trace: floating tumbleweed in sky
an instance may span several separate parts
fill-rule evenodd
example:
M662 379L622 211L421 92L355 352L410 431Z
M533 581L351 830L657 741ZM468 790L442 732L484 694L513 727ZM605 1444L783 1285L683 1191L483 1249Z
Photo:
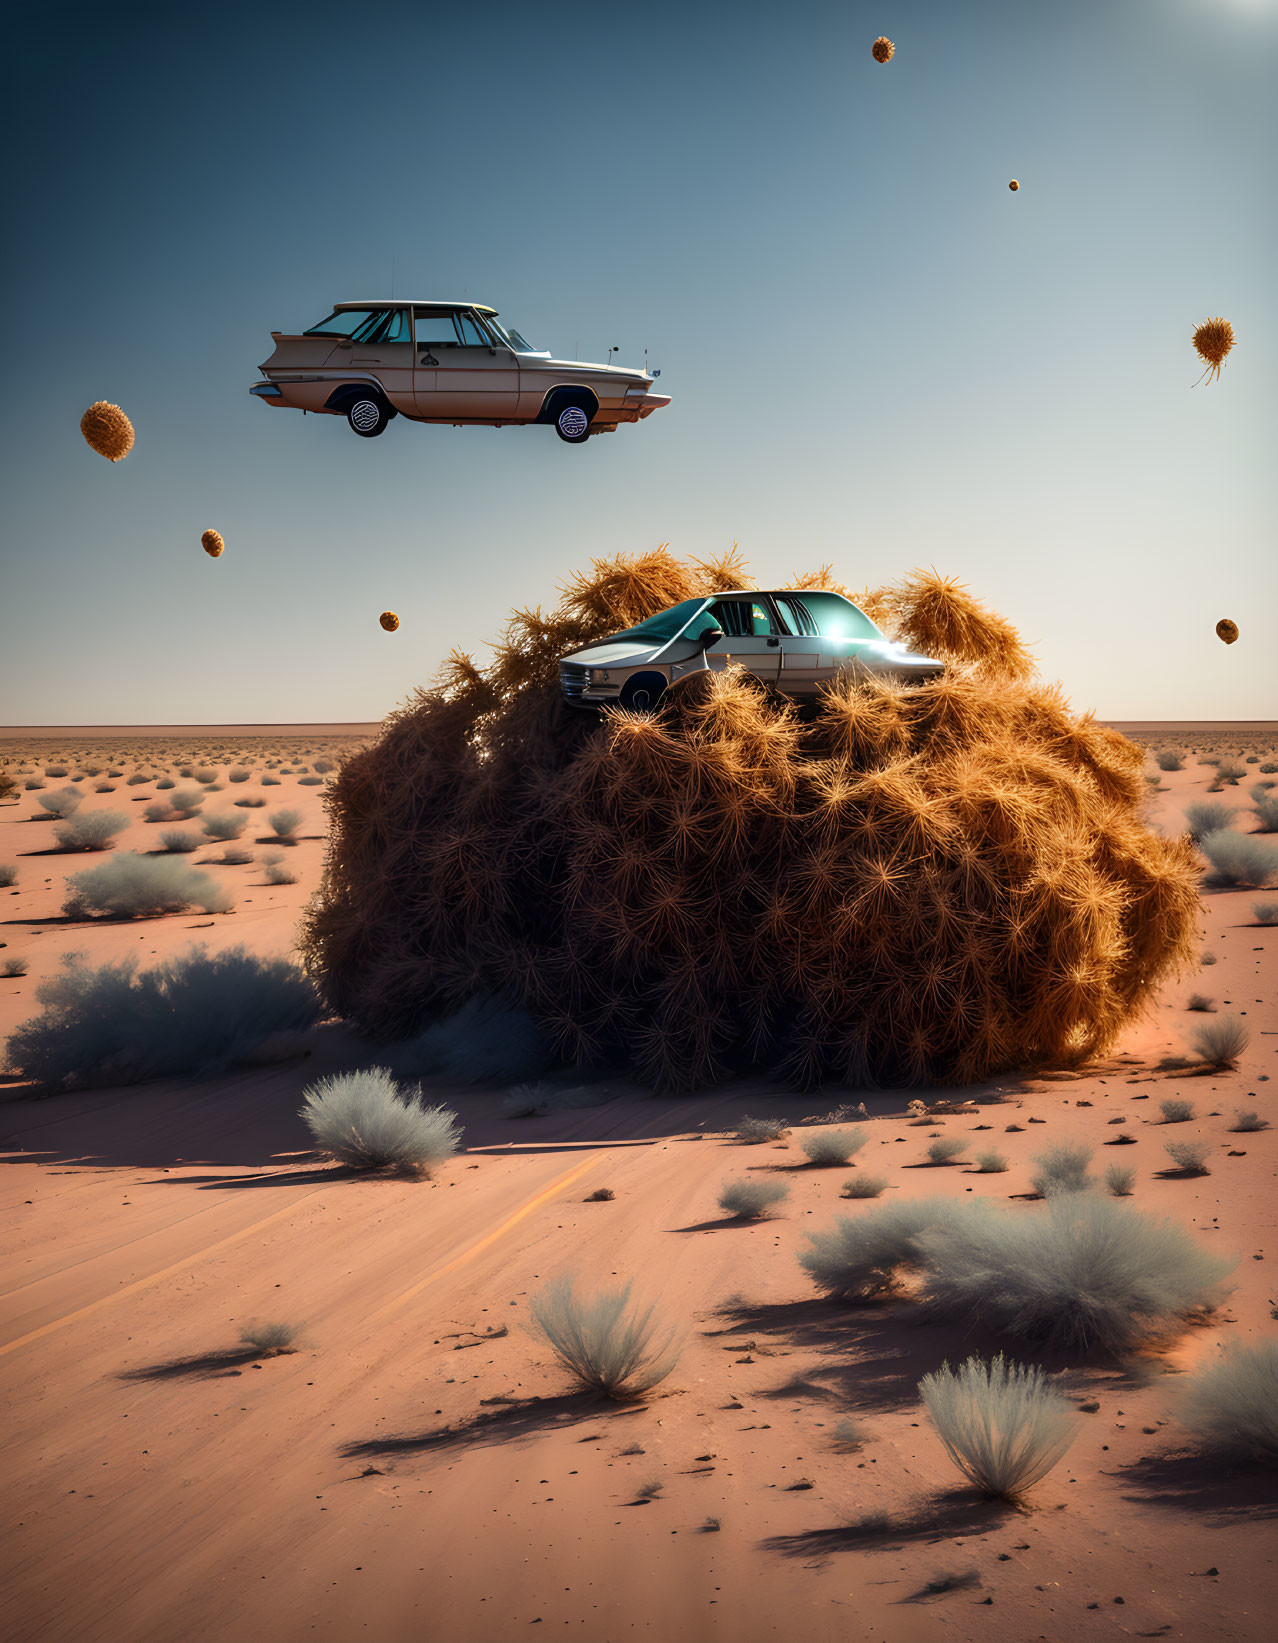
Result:
M1233 644L1240 634L1237 626L1231 619L1221 619L1216 625L1216 632L1219 638L1226 644Z
M385 631L390 632L397 630L400 624L398 615L392 611L388 610L381 613L379 620L381 626Z
M218 557L223 553L225 545L222 535L216 529L208 529L201 535L201 544L207 554L214 558Z
M129 419L119 406L109 402L95 402L85 412L80 422L81 431L88 444L99 454L114 463L124 458L132 448L134 441L134 429Z
M878 37L872 47L872 55L875 61L881 64L885 64L891 60L895 51L894 43L886 37Z
M1223 318L1216 317L1203 322L1194 330L1192 340L1194 348L1206 366L1205 375L1209 381L1214 376L1219 379L1221 367L1234 345L1234 335L1232 325Z
M1009 181L1009 190L1014 192L1019 190L1019 182L1016 178Z

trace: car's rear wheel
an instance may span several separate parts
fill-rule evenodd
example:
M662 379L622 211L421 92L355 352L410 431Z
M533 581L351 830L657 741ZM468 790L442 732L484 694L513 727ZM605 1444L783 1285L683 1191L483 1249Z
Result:
M555 427L560 438L566 442L576 444L584 443L590 432L590 422L595 408L583 395L560 400L555 408Z
M362 393L351 400L347 408L348 423L354 432L362 437L371 438L379 436L385 429L391 417L391 411L384 399L374 393Z
M624 682L618 695L619 704L628 710L640 712L652 712L657 708L666 690L667 682L663 675L654 671L634 674Z

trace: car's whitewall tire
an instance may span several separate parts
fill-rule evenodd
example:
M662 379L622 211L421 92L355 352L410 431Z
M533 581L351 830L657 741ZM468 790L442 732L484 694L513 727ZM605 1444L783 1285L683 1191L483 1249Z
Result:
M376 437L384 431L390 419L389 409L383 400L369 393L352 400L347 409L348 424L356 434L366 438Z
M555 424L560 438L569 443L582 443L589 435L590 416L586 409L578 403L574 402L561 406L557 414Z

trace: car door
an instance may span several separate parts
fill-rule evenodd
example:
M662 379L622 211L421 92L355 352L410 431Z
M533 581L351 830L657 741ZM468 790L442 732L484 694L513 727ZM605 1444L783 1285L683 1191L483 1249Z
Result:
M519 365L513 351L491 339L468 310L414 310L414 323L418 338L417 364L420 375L413 386L418 414L442 421L499 421L515 419L518 413ZM433 374L433 382L424 380L427 373Z
M768 600L748 595L721 598L708 608L707 618L716 622L723 630L724 638L716 641L707 649L706 658L709 668L720 671L731 663L739 663L770 684L777 683L782 629Z
M790 631L781 641L780 688L792 695L812 694L844 672L856 677L859 652L867 642L882 636L857 607L843 597L822 591L776 595L776 603Z
M408 309L385 310L353 338L347 358L354 376L373 375L380 381L387 397L395 408L411 413L414 407L415 369Z

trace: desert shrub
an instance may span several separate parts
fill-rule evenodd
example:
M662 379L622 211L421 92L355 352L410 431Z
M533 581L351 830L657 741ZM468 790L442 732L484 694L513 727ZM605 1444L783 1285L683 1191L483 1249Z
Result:
M1185 1122L1191 1120L1194 1116L1194 1104L1192 1100L1175 1098L1165 1100L1160 1103L1161 1122L1167 1124Z
M112 792L116 790L115 784L108 781L95 782L94 791L99 794Z
M232 768L228 771L228 782L235 784L245 783L250 780L252 773L250 769L240 767Z
M761 1144L778 1140L787 1133L786 1123L778 1118L755 1118L744 1114L739 1121L735 1133L735 1139L744 1144Z
M1278 774L1278 762L1271 762L1265 762L1260 764L1259 769L1262 774Z
M967 1201L947 1225L935 1224L920 1231L915 1245L924 1275L924 1297L933 1314L961 1319L1055 1347L1083 1350L1094 1345L1118 1353L1216 1304L1223 1294L1222 1282L1237 1261L1207 1252L1176 1223L1156 1220L1095 1193L1065 1193L1034 1212L1015 1213L982 1200Z
M1225 1348L1218 1361L1189 1377L1174 1408L1180 1420L1196 1435L1202 1448L1235 1459L1258 1461L1271 1466L1278 1463L1278 1342L1266 1340L1249 1345L1234 1342Z
M1135 1167L1112 1163L1106 1167L1104 1181L1107 1191L1114 1197L1126 1197L1132 1194L1136 1177Z
M931 1142L927 1150L927 1158L930 1163L939 1165L950 1163L967 1150L969 1143L963 1137L938 1137Z
M237 947L211 957L199 946L139 973L134 958L92 967L81 954L64 957L61 969L35 989L42 1012L19 1027L7 1043L8 1064L25 1076L46 1084L129 1083L148 1078L193 1073L202 1076L222 1071L251 1054L272 1032L308 1028L319 1016L319 1001L313 986L295 965L282 959L260 959Z
M843 1417L835 1425L831 1434L833 1441L846 1450L858 1450L870 1439L870 1434L860 1422L851 1417Z
M259 796L246 796L233 801L234 805L239 808L252 809L263 808L267 801Z
M1235 759L1230 758L1220 760L1217 766L1217 775L1220 780L1227 783L1236 784L1247 773L1245 764Z
M1088 1169L1093 1150L1083 1144L1059 1143L1049 1147L1034 1160L1038 1168L1031 1178L1032 1189L1043 1197L1082 1192L1094 1185Z
M1197 993L1192 993L1185 1006L1187 1010L1199 1012L1211 1012L1214 1008L1214 1001L1211 997Z
M274 775L268 774L264 774L261 781L261 786L266 786L281 785L280 779Z
M33 791L44 788L46 784L42 778L30 778L24 781L23 786L25 791Z
M0 863L0 887L8 888L13 886L17 883L18 871L16 864L8 863Z
M1200 962L1203 966L1211 966L1218 962L1217 956L1214 952L1206 951L1201 955Z
M336 764L332 761L325 759L316 759L313 767L316 773L322 775L328 774L337 768Z
M176 784L173 778L164 775L155 783L157 790L169 791L175 788Z
M241 1342L263 1356L283 1354L295 1350L293 1343L304 1326L300 1323L275 1321L249 1324L241 1330L239 1338Z
M429 1175L432 1169L456 1153L461 1132L456 1113L440 1105L423 1107L420 1086L400 1087L387 1068L378 1067L323 1078L304 1090L301 1112L318 1149L355 1169L393 1169L408 1173Z
M934 1226L946 1231L972 1206L941 1198L908 1201L877 1207L854 1218L839 1217L830 1231L805 1234L812 1247L800 1253L798 1259L819 1290L840 1300L863 1301L890 1292L898 1285L901 1274L919 1266L921 1238Z
M615 1192L611 1188L601 1187L589 1194L583 1201L588 1202L606 1202L615 1200Z
M134 853L118 854L104 864L71 876L67 881L70 892L62 907L69 917L155 915L195 906L206 912L227 912L233 905L233 896L211 877L171 857L147 857Z
M171 793L168 800L169 807L188 819L199 813L206 794L198 788L178 788Z
M1196 1026L1191 1036L1194 1049L1205 1063L1217 1069L1232 1068L1250 1042L1249 1028L1236 1015L1228 1014Z
M989 1365L972 1356L955 1372L946 1364L920 1381L919 1391L932 1422L953 1462L977 1488L989 1496L1017 1498L1056 1466L1077 1435L1079 1422L1067 1400L1047 1382L1041 1369L1006 1362L1000 1352Z
M315 786L323 784L323 779L315 775L304 775L299 778L299 785L308 786Z
M66 778L69 773L69 767L64 764L52 764L44 768L44 773L47 778L54 779Z
M195 780L203 785L209 786L217 781L218 770L208 767L199 767L194 770L193 775Z
M58 819L66 819L77 810L82 801L83 796L75 787L68 787L49 793L42 793L36 801L51 817Z
M216 841L230 841L240 838L247 824L248 817L227 812L205 814L202 818L204 832L209 839Z
M840 1196L847 1199L871 1199L879 1197L889 1184L888 1178L865 1174L858 1174L845 1181L841 1189Z
M181 779L188 780L192 779L194 775L194 767L189 764L182 764L178 770L178 774Z
M19 957L10 957L5 959L0 964L0 976L6 979L14 979L24 977L28 972L28 961Z
M859 1128L815 1131L800 1137L800 1146L811 1164L820 1166L845 1165L864 1145L867 1139L865 1131Z
M284 864L277 862L267 863L264 870L266 882L271 885L286 885L298 882L299 874Z
M976 1160L977 1173L999 1173L1006 1172L1009 1167L1009 1162L1006 1156L994 1150L978 1153Z
M459 1009L413 1038L396 1046L394 1064L401 1076L441 1076L467 1083L491 1082L508 1084L537 1080L556 1060L545 1033L530 1014L499 995L481 998L472 997Z
M787 1183L747 1178L724 1181L717 1201L720 1207L731 1216L743 1219L761 1218L789 1195L790 1187Z
M224 865L247 865L254 860L253 852L246 849L226 849L218 860Z
M203 841L200 834L193 832L185 832L178 830L162 830L160 834L161 843L165 851L178 854L191 853L200 848Z
M126 785L132 786L147 785L152 778L148 775L139 771L135 771L127 777ZM98 772L90 772L90 774L95 774Z
M1208 858L1213 870L1208 876L1207 883L1228 888L1244 886L1262 888L1278 877L1278 842L1253 834L1241 834L1231 829L1220 829L1205 835L1199 842L1199 849Z
M1159 769L1165 772L1183 770L1184 763L1182 754L1176 750L1165 749L1158 751L1154 756Z
M1031 682L1032 662L1011 628L955 584L923 572L866 600L898 637L949 661L946 677L919 688L844 679L803 714L735 668L680 681L657 714L610 712L601 722L572 712L559 689L560 656L744 572L739 565L688 566L662 551L604 562L573 582L552 614L518 613L487 670L455 656L442 682L390 717L379 741L345 759L330 789L332 832L324 884L304 917L303 949L337 1011L379 1036L414 1031L473 993L507 991L542 1024L559 1054L578 1065L625 1064L645 1083L668 1089L704 1088L747 1066L807 1088L833 1082L970 1081L1010 1067L1078 1061L1109 1045L1166 974L1192 955L1197 915L1195 859L1186 841L1161 838L1144 820L1143 749L1067 707L1057 690Z
M61 848L68 851L100 851L110 848L116 836L128 826L130 818L123 813L100 809L77 812L53 829L55 839Z
M615 1290L602 1290L589 1300L578 1297L573 1276L563 1276L529 1299L534 1331L548 1343L560 1363L582 1387L619 1400L644 1396L672 1372L680 1353L673 1327L659 1337L654 1319L655 1308L629 1310L630 1282Z
M1240 807L1217 801L1202 801L1188 805L1184 815L1189 835L1197 844L1210 833L1230 828L1234 819L1239 813Z
M281 842L292 843L296 842L294 836L303 819L302 813L298 810L286 808L273 813L267 819L274 833Z
M1253 806L1258 822L1258 831L1263 834L1278 832L1278 799L1262 795L1253 799Z
M1260 1131L1270 1127L1270 1121L1264 1118L1256 1111L1237 1110L1235 1123L1231 1127L1231 1131L1244 1133Z
M1204 1142L1190 1141L1173 1141L1165 1143L1165 1148L1176 1169L1183 1174L1199 1175L1211 1173L1206 1163L1210 1152L1210 1145Z

